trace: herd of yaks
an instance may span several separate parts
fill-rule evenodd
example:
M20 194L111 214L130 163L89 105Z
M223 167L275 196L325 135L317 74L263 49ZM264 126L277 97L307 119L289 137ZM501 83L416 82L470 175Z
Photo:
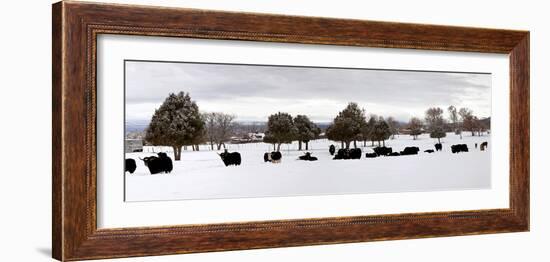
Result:
M173 169L173 164L171 159L165 152L161 152L154 156L149 156L144 158L140 158L148 168L151 174L170 173ZM364 158L374 158L382 156L391 156L416 155L421 150L416 146L409 147L405 147L403 151L399 151L393 152L391 147L380 146L373 148L374 153L366 153ZM343 148L336 151L335 145L329 145L329 153L333 156L333 160L361 159L362 153L360 148L347 149ZM218 154L226 166L235 165L237 166L241 164L241 156L239 152L229 152L226 150L222 153ZM264 154L264 162L280 163L282 159L282 154L277 151ZM134 159L125 159L125 172L134 173L137 167L136 163ZM451 153L469 152L468 148L466 144L457 144L451 146ZM298 160L311 161L317 161L317 157L312 156L310 152L307 152L303 155L298 157ZM435 151L432 149L424 150L425 153L433 153L436 151L441 151L443 147L441 143L434 144ZM485 151L489 142L484 142L479 145L481 151ZM478 144L475 142L475 148L478 149Z

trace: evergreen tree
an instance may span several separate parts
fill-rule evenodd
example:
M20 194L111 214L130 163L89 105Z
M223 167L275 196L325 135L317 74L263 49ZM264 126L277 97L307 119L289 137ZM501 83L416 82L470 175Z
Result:
M299 146L298 150L302 150L302 141L306 146L306 150L308 150L309 141L318 137L321 131L319 127L310 120L307 116L303 115L297 115L294 119L294 124L297 130L296 138L298 141Z
M276 150L280 151L281 144L286 143L292 143L296 138L298 131L290 114L278 112L279 113L269 116L267 124L267 130L264 138L264 142L269 143L276 144L277 146Z
M389 125L384 119L383 117L380 117L376 123L373 130L372 138L378 142L378 146L380 146L380 141L382 141L382 145L385 146L385 140L389 139L392 134L391 129Z
M203 137L205 129L205 125L201 116L197 105L187 93L181 92L177 94L171 93L162 104L155 112L146 130L145 140L152 145L167 146L171 146L174 151L174 157L177 162L181 157L181 147L185 145L196 145L199 140Z
M376 139L375 134L375 129L377 124L378 118L376 115L371 115L368 122L367 121L366 134L366 138L371 141L371 146L374 146L374 143Z
M327 137L331 140L344 142L346 148L349 149L351 141L356 141L361 133L361 129L365 124L365 115L364 110L359 108L359 107L356 103L350 102L347 107L336 116L327 133ZM354 144L355 148L356 146L355 142Z

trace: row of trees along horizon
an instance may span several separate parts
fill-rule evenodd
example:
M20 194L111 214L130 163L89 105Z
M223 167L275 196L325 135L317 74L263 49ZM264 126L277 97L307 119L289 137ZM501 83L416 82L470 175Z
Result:
M281 144L288 144L298 140L298 150L302 150L304 144L305 150L309 150L309 141L316 139L320 139L323 130L327 139L341 143L341 148L350 148L353 141L353 147L357 147L357 142L363 142L364 147L369 140L372 145L385 146L385 141L399 134L399 130L404 130L415 139L423 133L429 133L430 137L439 140L446 136L446 132L453 132L462 138L462 131L469 131L473 135L481 135L489 129L490 121L476 117L471 109L465 108L456 109L453 105L447 108L449 119L444 118L445 111L438 107L430 107L425 113L424 120L413 116L408 123L397 122L393 117L386 117L371 115L367 117L365 109L359 107L358 103L350 102L333 120L324 130L313 122L305 115L297 115L293 118L290 114L283 112L278 112L269 116L265 125L263 142L273 144L273 151L280 151ZM171 93L154 113L148 126L145 130L144 140L147 144L155 146L169 146L173 148L175 161L180 160L182 147L191 146L194 151L199 149L200 144L208 144L212 150L225 148L225 144L235 135L235 129L239 126L235 122L236 116L219 112L200 112L197 104L193 101L188 93L180 92L176 94Z

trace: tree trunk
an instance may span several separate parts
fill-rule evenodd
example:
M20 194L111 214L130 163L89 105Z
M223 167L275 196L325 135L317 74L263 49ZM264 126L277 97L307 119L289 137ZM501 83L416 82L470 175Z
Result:
M344 143L345 142L341 141L341 148L344 148Z
M281 143L278 143L277 146L277 152L280 152L280 149Z
M366 147L366 140L363 140L363 147Z
M352 141L346 141L345 145L346 147L344 148L349 149L351 142Z
M212 140L210 143L211 147L212 152L214 149L214 145Z
M301 151L302 149L302 141L301 140L297 141L300 143L298 143L299 147L298 150Z
M440 145L441 141L440 143L440 138L438 136L438 142Z
M385 140L382 141L384 148L385 146Z
M379 139L377 142L378 143L378 147L380 147L381 146L380 141Z
M357 143L356 142L358 141L354 140L353 143L354 141L354 148L357 148Z
M371 146L375 147L374 146L374 140L371 140Z
M200 148L198 143L196 146L196 151L200 151Z
M222 144L223 143L217 143L217 150L221 150Z
M175 161L179 161L181 158L181 146L173 146L174 155L174 159Z
M273 144L273 151L277 150L276 149L276 144Z
M305 142L305 147L306 151L309 150L308 143L309 145L309 141Z

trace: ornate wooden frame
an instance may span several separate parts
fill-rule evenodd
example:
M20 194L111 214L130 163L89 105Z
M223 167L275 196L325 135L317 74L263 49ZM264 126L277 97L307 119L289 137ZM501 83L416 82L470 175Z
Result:
M529 32L505 30L351 20L183 9L74 2L60 2L53 5L53 110L52 166L53 178L53 257L62 261L167 254L338 243L524 231L529 229ZM96 221L96 42L98 34L116 34L282 42L412 49L500 53L509 54L510 60L510 207L506 209L324 218L254 222L115 229L97 229Z

